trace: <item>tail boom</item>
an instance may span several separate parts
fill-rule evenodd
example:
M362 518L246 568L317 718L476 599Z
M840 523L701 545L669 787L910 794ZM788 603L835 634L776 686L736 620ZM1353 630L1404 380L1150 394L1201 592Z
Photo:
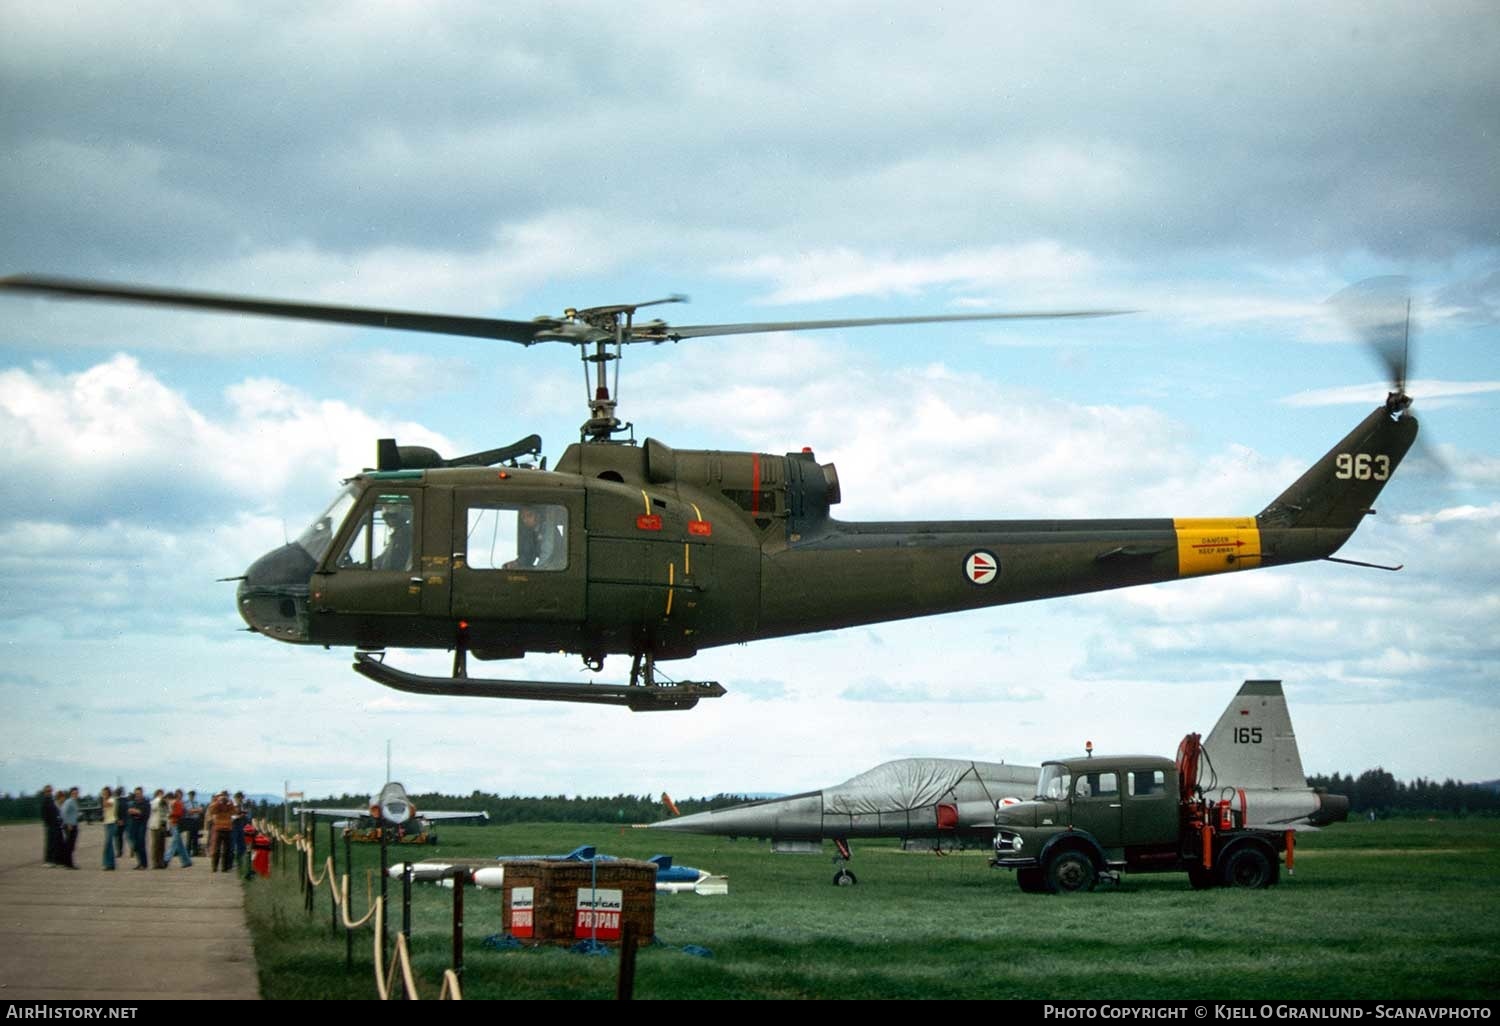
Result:
M1359 526L1415 439L1418 423L1400 401L1379 406L1256 516L1229 517L1073 520L848 523L828 518L805 522L784 547L763 553L758 623L750 634L736 640L811 632L1321 559L1336 553Z

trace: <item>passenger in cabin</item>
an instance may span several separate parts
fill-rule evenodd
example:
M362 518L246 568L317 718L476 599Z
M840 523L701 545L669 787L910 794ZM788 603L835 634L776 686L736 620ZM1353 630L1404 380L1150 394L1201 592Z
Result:
M566 565L566 546L562 525L553 522L545 506L522 506L518 513L518 558L507 565L508 568L549 569L563 569Z

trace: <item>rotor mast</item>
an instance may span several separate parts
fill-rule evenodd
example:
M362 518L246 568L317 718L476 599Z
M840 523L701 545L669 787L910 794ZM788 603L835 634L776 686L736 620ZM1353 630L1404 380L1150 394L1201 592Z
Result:
M616 415L619 391L619 367L624 343L634 340L633 312L642 307L688 301L685 295L676 294L655 301L565 311L565 318L569 321L587 326L590 330L588 339L580 344L581 358L584 364L594 364L592 383L586 365L585 376L590 417L580 428L580 437L587 442L612 442L615 434L632 430L633 424L621 422ZM612 395L608 377L608 365L615 362L614 389ZM587 347L592 344L592 353Z

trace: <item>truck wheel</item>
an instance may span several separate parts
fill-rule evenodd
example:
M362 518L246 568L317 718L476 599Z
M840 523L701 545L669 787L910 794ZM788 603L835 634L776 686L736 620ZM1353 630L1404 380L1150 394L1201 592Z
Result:
M841 868L836 873L832 881L835 886L852 886L857 884L857 878L852 872L845 868Z
M1029 867L1017 869L1017 881L1020 889L1026 893L1045 893L1047 889L1042 870L1038 867Z
M1210 889L1217 885L1217 881L1214 876L1212 870L1206 869L1198 864L1189 867L1188 872L1190 883L1193 889L1198 890Z
M1046 869L1046 884L1049 891L1061 894L1081 892L1092 890L1096 882L1096 872L1090 859L1084 853L1077 851L1064 851L1050 859Z
M1266 888L1276 881L1275 864L1260 845L1247 845L1232 852L1224 863L1222 870L1222 881L1225 886L1248 888Z

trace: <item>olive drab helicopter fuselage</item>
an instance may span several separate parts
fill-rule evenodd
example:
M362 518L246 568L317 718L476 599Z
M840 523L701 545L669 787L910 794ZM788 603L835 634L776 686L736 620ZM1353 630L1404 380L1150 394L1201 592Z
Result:
M536 435L508 447L448 460L429 450L380 441L377 468L356 475L296 541L265 554L238 579L237 609L251 630L284 642L356 648L356 670L384 685L413 692L594 702L648 709L684 708L725 691L718 683L658 681L654 664L727 644L1331 557L1357 528L1417 435L1401 368L1390 396L1259 514L1216 518L942 521L850 523L831 516L841 494L837 472L808 451L783 454L675 449L659 441L623 442L604 373L624 342L801 328L995 318L1002 315L668 328L659 321L633 326L634 305L569 312L563 321L512 322L326 307L54 279L12 278L0 282L11 289L533 341L560 340L591 347L597 380L582 438L547 469ZM633 657L629 685L470 678L467 659L514 659L531 652L571 652L597 671L609 654ZM429 648L455 652L451 677L418 676L384 662L386 649Z

